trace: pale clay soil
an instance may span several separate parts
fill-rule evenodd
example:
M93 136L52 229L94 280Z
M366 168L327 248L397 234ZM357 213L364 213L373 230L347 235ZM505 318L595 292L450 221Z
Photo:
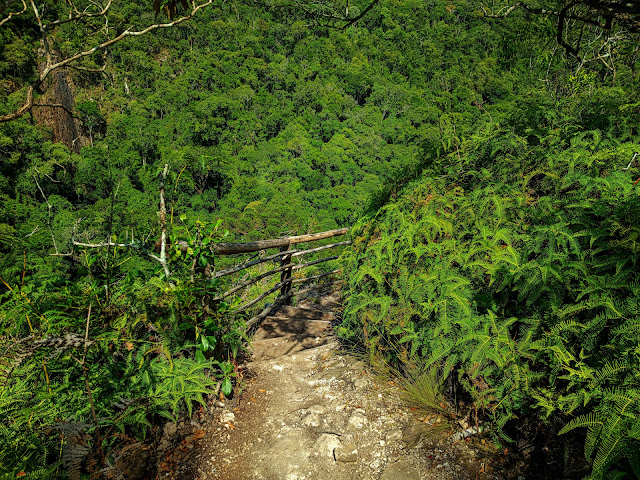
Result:
M255 334L252 344L252 358L244 367L244 390L235 402L214 402L204 429L204 438L198 442L190 456L189 468L179 478L199 480L442 480L463 480L493 477L482 473L484 462L464 441L453 443L448 437L451 432L437 428L437 417L416 413L399 399L398 387L371 374L360 360L346 352L332 335L333 310L339 305L339 297L333 294L303 301L296 307L285 307L274 317L268 317Z

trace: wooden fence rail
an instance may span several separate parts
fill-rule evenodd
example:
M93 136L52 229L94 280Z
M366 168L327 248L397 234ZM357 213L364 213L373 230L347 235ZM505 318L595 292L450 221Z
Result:
M240 243L218 243L213 246L214 252L218 255L232 255L256 252L276 248L281 249L278 253L256 259L252 259L230 268L216 272L213 278L218 278L237 273L243 270L267 261L279 261L279 266L240 283L219 296L214 300L220 300L253 284L276 273L280 273L280 282L266 291L236 309L232 313L244 311L279 289L280 293L273 303L265 307L262 311L247 322L248 328L265 317L278 306L289 303L292 297L309 292L311 288L293 292L293 286L302 283L338 273L341 269L335 269L321 274L306 278L292 279L293 270L300 270L315 265L338 259L335 255L295 265L291 263L292 258L322 251L350 244L349 240L343 241L305 250L291 249L292 245L312 242L343 235L349 232L349 227L319 233Z
M341 269L334 269L328 272L306 278L292 279L293 270L298 270L329 261L336 260L339 256L331 256L295 265L291 263L293 258L347 245L352 242L347 240L310 249L291 249L292 245L307 243L344 235L348 232L350 228L343 228L318 233L239 243L222 243L212 244L210 248L216 255L231 255L251 253L276 248L281 250L277 253L259 258L253 258L238 265L214 273L212 278L218 278L234 274L251 267L269 261L279 261L279 266L248 280L242 282L215 298L215 300L221 300L234 293L276 273L281 273L280 282L259 296L237 308L233 313L245 310L269 295L280 289L280 294L270 306L265 307L261 313L247 322L249 327L268 315L270 311L281 305L286 304L295 296L307 293L310 289L295 291L291 290L295 285L338 273ZM140 248L141 242L122 243L108 242L93 244L73 241L73 245L86 248L120 247L131 248ZM160 259L153 254L149 255L161 263L165 271L166 276L170 277L166 259L166 253L161 253ZM165 241L162 251L166 251L166 240L165 227L164 223L162 227ZM188 245L184 241L182 247L186 251Z
M350 228L346 228L305 235L285 237L274 239L254 241L255 242L229 243L218 243L213 246L215 252L220 255L229 255L254 252L272 248L280 248L285 247L289 249L290 245L315 241L346 234Z

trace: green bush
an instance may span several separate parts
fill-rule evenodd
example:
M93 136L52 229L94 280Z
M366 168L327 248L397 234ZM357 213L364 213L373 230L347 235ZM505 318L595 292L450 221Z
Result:
M358 343L402 370L402 365L417 356L428 367L442 365L469 394L476 407L491 421L496 441L512 441L503 428L512 419L533 413L545 419L558 416L567 424L560 433L586 426L585 456L593 462L593 479L620 468L638 473L637 452L640 447L640 347L638 341L640 284L637 269L640 226L640 202L634 180L639 174L637 166L623 171L635 143L617 141L598 130L567 134L559 142L553 130L538 138L545 151L511 132L498 129L489 135L483 132L464 142L462 155L441 156L383 207L360 220L352 232L353 247L342 254L348 286L345 316L338 333L347 341ZM512 162L511 145L517 145L518 156L528 162Z
M144 251L117 248L87 249L76 252L84 275L77 277L74 283L66 283L63 276L29 277L19 285L5 283L0 316L0 417L0 470L15 477L21 472L33 478L56 478L64 472L73 480L86 473L109 472L122 445L147 442L151 426L169 420L177 422L180 417L192 418L194 406L206 406L206 396L215 392L218 384L226 395L230 394L235 373L234 358L243 347L244 325L241 320L222 316L226 306L209 300L219 293L218 284L198 274L190 281L190 268L195 258L204 267L208 261L202 247L198 246L178 258L174 253L170 263L173 273L171 279L162 278L146 265L146 272L137 268L148 263ZM199 240L203 244L213 240L217 223L210 236Z

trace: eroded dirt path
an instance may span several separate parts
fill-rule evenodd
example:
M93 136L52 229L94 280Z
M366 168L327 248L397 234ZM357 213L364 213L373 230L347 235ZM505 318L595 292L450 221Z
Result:
M254 337L252 360L246 367L246 387L237 405L217 408L212 412L218 421L210 423L195 453L194 478L198 480L366 480L371 479L394 480L458 480L474 478L478 463L464 445L451 445L443 435L432 435L437 431L428 419L413 416L398 398L398 393L392 385L384 383L370 375L358 359L344 352L332 335L331 319L340 299L334 294L302 302L298 307L285 307L276 316L267 318Z

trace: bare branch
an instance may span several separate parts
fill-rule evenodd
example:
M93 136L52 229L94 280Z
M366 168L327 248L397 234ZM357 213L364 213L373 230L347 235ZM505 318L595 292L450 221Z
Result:
M520 7L530 13L537 14L546 14L557 15L557 13L553 11L548 10L539 8L533 8L524 2L518 2L512 5L503 7L497 12L494 13L493 10L489 13L484 5L481 6L485 17L488 18L504 18L508 16L515 10Z
M55 26L87 18L104 16L106 15L111 6L112 0L109 0L106 5L101 11L97 12L79 12L75 7L75 5L71 4L72 8L78 13L74 16L69 16L71 17L65 19L53 21L49 23L44 25L44 30L50 29ZM98 6L96 3L92 2L94 5Z
M51 216L52 212L51 212L53 207L44 193L37 179L36 175L32 175L37 186L47 205L48 209L48 227L51 235L54 248L56 254L59 253L53 230L51 226L52 220ZM36 168L36 173L39 173L37 169Z
M5 123L17 119L21 117L31 109L33 105L33 94L35 86L39 86L39 82L35 85L29 86L27 90L27 95L26 99L24 103L20 108L13 112L9 114L0 117L0 123Z
M568 10L576 5L578 1L574 1L569 3L559 12L558 17L558 22L556 39L558 44L565 48L566 51L572 55L577 56L579 46L574 48L565 41L563 36L564 32L564 25L566 17Z
M68 19L44 24L34 0L29 0L40 30L46 59L46 64L39 76L38 80L28 87L25 101L22 106L13 112L0 116L0 123L5 123L20 118L33 107L33 97L34 89L39 88L51 73L60 68L65 67L100 50L103 50L129 37L142 36L156 30L170 28L180 24L190 19L200 10L212 4L213 0L208 0L197 5L193 0L191 4L192 8L188 14L166 23L158 23L150 25L141 30L133 31L127 29L115 37L100 43L93 47L56 62L53 61L48 38L46 31L52 27L71 21L92 17L103 16L108 21L106 14L111 5L111 0L107 4L105 8L99 13L82 12Z
M137 248L141 245L138 242L128 243L103 242L94 244L89 243L85 243L74 241L72 241L72 245L81 247L90 248L118 247L133 248Z
M379 0L373 0L360 14L353 18L348 20L348 21L345 25L341 27L343 31L347 28L357 22L362 18L378 3L379 3Z
M22 11L16 12L10 12L6 17L1 20L0 21L0 26L2 26L5 22L9 21L12 17L21 15L27 11L27 6L25 0L21 0L23 7ZM0 15L4 10L11 2L7 2L0 11Z
M41 103L35 104L36 103L32 104L32 108L37 107L57 108L61 108L62 109L70 115L75 118L79 118L73 112L63 105L61 104L39 104Z
M505 18L519 8L523 9L531 14L546 15L557 17L556 37L557 41L569 54L577 56L580 46L581 37L576 40L575 46L569 44L565 39L565 25L568 20L574 20L580 22L584 25L591 25L609 32L613 27L614 20L621 26L630 32L635 33L640 32L640 2L609 0L574 0L566 2L560 11L555 11L532 7L523 0L503 7L496 11L492 8L488 9L485 5L481 6L486 18Z
M38 231L40 227L38 226L36 226L32 231L32 232L26 235L25 234L25 238L27 238L33 235Z
M30 0L30 3L35 16L38 23L42 38L43 46L45 50L47 69L51 64L51 54L49 44L39 11L33 0ZM44 78L41 74L38 84L41 83Z
M153 256L152 257L160 261L167 280L170 276L170 273L167 262L166 249L167 251L167 239L166 216L166 209L164 193L165 189L164 185L168 172L169 165L165 163L161 178L159 193L160 215L161 239L161 246L159 259Z
M348 3L347 4L344 15L337 15L333 13L326 13L314 8L310 8L308 3L296 1L295 5L314 17L314 19L319 26L339 30L344 30L357 22L365 16L375 5L379 3L379 0L372 0L371 2L361 13L354 17L349 17L350 7ZM338 26L327 23L320 23L316 17L320 17L327 20L334 20L340 22L346 22L344 25ZM322 7L321 3L316 5L316 6Z
M192 18L195 13L202 8L211 4L213 0L208 0L208 1L195 7L190 14L179 18L171 22L162 24L154 24L149 26L144 29L137 31L126 30L116 37L114 38L99 44L92 48L76 54L61 61L51 65L41 74L41 82L51 71L65 66L81 58L91 55L97 51L108 47L130 36L142 36L154 30L168 28L172 27Z
M69 65L68 68L72 68L79 71L82 71L90 73L101 73L105 72L106 68L106 65L104 65L100 68L91 68L79 66L71 65Z

